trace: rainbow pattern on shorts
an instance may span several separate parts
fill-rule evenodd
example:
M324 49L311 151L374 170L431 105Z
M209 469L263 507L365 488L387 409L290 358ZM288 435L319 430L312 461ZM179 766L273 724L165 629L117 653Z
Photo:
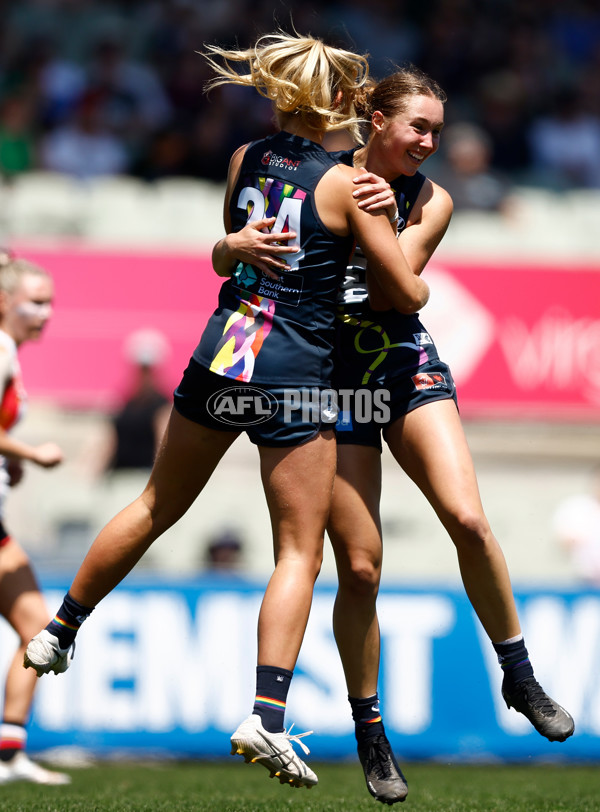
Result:
M250 382L254 370L255 360L263 344L271 329L275 312L275 302L265 297L249 293L249 300L241 299L239 309L228 318L222 337L217 344L214 357L209 369L217 374L245 382Z

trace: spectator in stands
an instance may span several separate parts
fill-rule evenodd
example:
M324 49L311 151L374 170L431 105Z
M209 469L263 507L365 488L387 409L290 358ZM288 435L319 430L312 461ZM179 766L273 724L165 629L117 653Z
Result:
M596 588L600 587L600 464L591 473L589 491L570 496L560 503L553 518L554 531L558 540L570 557L575 573L582 583Z
M461 118L479 121L493 138L492 166L545 186L573 183L597 188L592 175L582 178L577 167L575 182L568 162L566 178L554 178L540 165L536 176L527 174L538 145L522 142L532 116L547 117L542 105L566 77L580 96L587 96L588 116L598 113L599 83L600 16L596 4L587 0L566 8L538 0L482 4L438 0L432 15L420 4L382 0L370 4L334 2L319 6L293 0L286 6L294 23L327 38L345 39L348 45L369 51L375 77L389 72L392 62L416 61L451 92ZM56 128L58 120L89 83L113 87L103 127L126 126L136 160L142 159L156 131L175 125L194 151L196 118L205 71L194 53L197 41L229 41L237 19L251 19L255 30L266 30L272 26L273 6L265 0L204 0L198 3L102 3L98 0L43 3L38 0L23 0L10 5L4 16L0 54L0 98L32 81L32 72L41 67L38 119ZM224 106L231 130L238 130L237 144L263 136L264 130L256 133L253 106L242 101L231 109L226 100L216 98L213 107ZM507 89L500 74L509 73L518 98L490 99L489 88ZM39 52L44 39L52 41L55 50L50 60ZM221 165L230 154L230 144L223 144L217 165ZM199 163L190 172L212 171L213 162ZM147 169L146 175L160 177L162 170ZM575 154L571 141L567 152Z
M600 188L600 117L587 112L578 89L574 87L568 87L559 91L555 97L553 106L550 112L535 119L530 127L529 134L535 168L538 172L538 180L542 183L555 186L559 189L574 187Z
M130 161L125 142L107 127L102 116L102 96L95 92L85 94L72 115L64 125L48 133L43 139L41 145L41 164L43 169L64 173L81 179L125 173L129 167Z
M94 471L99 475L102 486L101 497L98 501L98 515L93 510L88 518L100 527L104 522L103 511L118 512L126 502L134 500L146 483L161 439L168 421L171 403L169 390L162 381L163 365L170 351L168 340L160 331L148 328L134 331L125 339L123 351L128 363L127 384L118 406L107 421L107 432L100 448L93 456ZM151 547L143 561L146 566L157 568L162 566L159 547Z
M111 458L108 467L110 471L143 470L147 474L152 467L157 449L167 423L170 410L170 401L158 381L157 373L169 350L167 339L159 331L147 329L134 332L128 338L125 344L125 351L133 370L133 387L125 402L113 418L114 442Z
M484 130L474 124L466 122L459 122L448 126L444 131L443 152L445 159L431 174L435 181L448 191L454 203L454 211L469 210L495 212L509 212L510 186L509 180L491 168L491 142Z
M35 107L33 99L24 95L15 95L5 98L0 104L0 173L9 178L20 173L28 171L35 167L36 153L34 126Z
M24 53L21 65L21 75L18 80L19 95L24 92L34 98L37 103L37 119L41 131L58 126L64 122L74 109L86 90L86 73L84 67L69 59L59 50L55 41L48 36L41 36L23 46Z
M491 165L494 170L502 173L513 180L523 178L531 164L531 151L524 122L530 122L531 110L518 77L513 70L503 69L485 74L477 88L476 105L479 123L487 134L491 141Z
M359 49L370 53L370 68L372 76L379 77L388 73L393 66L402 61L411 61L415 59L420 48L421 40L419 29L411 18L407 4L393 0L371 0L367 3L362 0L343 0L335 4L335 9L328 19L335 25L339 19L343 21L343 31L339 25L334 27L335 32L341 36L347 34L348 43Z
M122 39L113 35L99 40L95 47L89 67L89 89L98 94L100 99L102 120L113 132L118 133L128 141L134 143L138 141L147 133L152 133L165 126L171 117L171 109L165 89L158 75L151 65L133 59L128 56Z
M218 572L223 574L232 573L237 573L242 565L243 549L243 540L236 531L228 529L221 532L216 535L210 540L205 553L204 565L206 570L212 572Z
M138 157L132 165L132 174L146 181L155 181L165 178L191 176L195 174L191 156L191 147L189 135L180 127L168 126L155 133L140 149ZM215 166L220 173L218 179L223 180L226 175L219 161Z
M190 148L189 163L190 173L196 177L223 183L227 176L228 160L223 151L223 144L231 143L231 115L225 106L221 106L210 113L210 126L207 126L206 118L198 116L195 121L190 133L189 144ZM268 127L264 127L263 132L268 131Z

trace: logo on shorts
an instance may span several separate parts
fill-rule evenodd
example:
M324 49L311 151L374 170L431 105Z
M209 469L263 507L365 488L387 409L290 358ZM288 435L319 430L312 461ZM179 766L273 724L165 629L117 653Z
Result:
M269 392L253 386L235 386L222 389L212 395L207 402L207 410L215 419L223 423L243 428L265 422L275 415L279 407L276 398Z
M422 373L412 376L413 384L414 382L416 390L433 389L448 389L445 377L442 373L437 372L435 373Z

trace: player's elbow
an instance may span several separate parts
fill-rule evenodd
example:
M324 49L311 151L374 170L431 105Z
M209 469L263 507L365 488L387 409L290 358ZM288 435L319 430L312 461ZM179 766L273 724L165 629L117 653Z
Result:
M415 277L415 281L419 283L410 291L403 290L401 294L395 297L394 307L401 313L407 315L412 315L419 312L428 303L430 292L428 285L419 277Z

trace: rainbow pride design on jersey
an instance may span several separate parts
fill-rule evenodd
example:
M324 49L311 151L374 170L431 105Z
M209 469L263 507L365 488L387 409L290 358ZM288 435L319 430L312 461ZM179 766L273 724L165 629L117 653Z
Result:
M240 290L238 308L227 320L222 336L216 345L210 367L211 372L243 382L250 382L254 371L256 359L273 326L277 302L252 290L260 289L261 273L251 265L239 262L232 276L231 284ZM276 178L259 177L248 179L248 185L241 191L239 204L245 211L248 222L254 219L275 216L278 220L273 227L278 231L287 232L292 228L299 231L299 206L288 203L290 199L304 201L307 193L291 184ZM260 192L259 201L251 191L257 188ZM296 264L304 254L299 252L295 259ZM298 222L291 222L296 215Z
M306 192L287 182L274 178L258 177L258 184L265 198L265 208L264 217L268 217L277 216L283 199L290 197L304 201L306 197ZM289 229L287 222L281 229L276 229L286 233Z
M250 382L254 370L255 360L263 344L271 329L275 312L275 302L262 296L249 293L249 300L241 299L239 309L229 317L225 326L222 337L217 344L214 357L209 369L217 374L245 382Z

